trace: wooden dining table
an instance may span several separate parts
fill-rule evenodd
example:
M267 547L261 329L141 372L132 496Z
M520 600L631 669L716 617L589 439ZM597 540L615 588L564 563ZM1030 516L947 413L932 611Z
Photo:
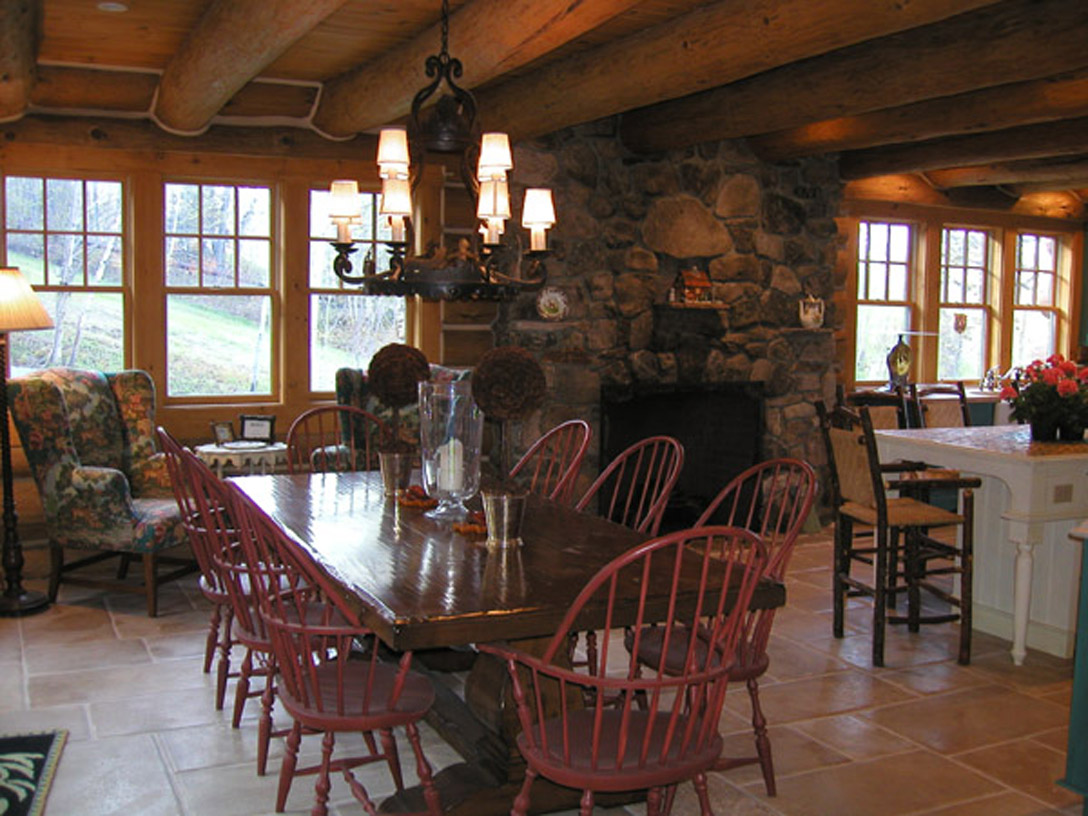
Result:
M518 725L510 702L506 668L491 656L471 652L474 643L507 640L539 655L582 586L606 563L647 539L646 535L598 517L531 495L526 506L520 548L489 549L484 536L460 535L450 522L428 519L423 508L405 506L385 494L377 472L242 475L231 480L310 554L380 639L393 651L414 651L416 669L434 674L426 665L441 665L444 653L465 656L472 662L460 694L450 682L436 677L437 701L428 722L466 759L435 774L446 812L476 816L508 813L525 768L514 742ZM547 810L577 807L579 792L540 780L534 786L534 806ZM767 580L758 587L752 606L771 607L785 603L784 586ZM414 806L417 790L387 798L382 810ZM599 798L601 805L630 801L630 797Z

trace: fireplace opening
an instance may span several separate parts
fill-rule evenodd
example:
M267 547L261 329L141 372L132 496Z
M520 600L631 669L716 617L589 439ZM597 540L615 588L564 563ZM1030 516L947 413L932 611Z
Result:
M628 389L602 390L600 450L602 467L630 445L648 436L669 434L681 442L685 450L685 462L662 519L661 533L691 527L728 480L762 459L761 442L764 430L764 399L762 382L744 382L632 392ZM711 518L712 523L724 520Z

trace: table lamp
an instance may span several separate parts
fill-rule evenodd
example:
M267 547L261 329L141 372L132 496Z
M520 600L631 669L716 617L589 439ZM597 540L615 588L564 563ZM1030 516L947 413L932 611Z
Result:
M0 616L19 616L44 610L49 604L48 597L43 593L24 589L21 583L24 560L17 532L17 518L14 501L7 386L8 352L9 332L52 328L54 324L50 316L18 268L0 267L0 416L0 451L3 485L3 536L2 559L5 589L0 599Z

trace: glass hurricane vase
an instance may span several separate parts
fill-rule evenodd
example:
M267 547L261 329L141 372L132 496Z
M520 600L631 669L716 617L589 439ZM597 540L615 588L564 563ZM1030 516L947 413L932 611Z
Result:
M439 505L425 515L431 518L454 520L465 516L467 512L463 502L477 493L480 481L480 459L484 417L472 397L470 380L446 382L422 381L419 385L419 403L423 486L429 496L438 500Z

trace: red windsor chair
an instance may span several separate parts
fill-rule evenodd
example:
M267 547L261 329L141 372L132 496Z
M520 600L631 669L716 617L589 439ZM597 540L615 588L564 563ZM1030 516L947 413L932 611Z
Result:
M752 594L766 563L766 550L754 533L731 527L706 527L673 533L639 545L600 570L575 599L542 656L535 656L503 644L479 644L479 648L506 661L522 731L516 742L527 764L526 777L510 813L523 816L529 812L531 787L538 774L558 784L582 790L581 814L592 812L594 793L648 789L647 816L661 814L665 790L691 778L704 816L711 814L706 775L720 756L723 742L717 730L735 650ZM705 630L711 648L698 650L692 637L677 674L661 661L647 678L637 676L640 633L657 620L666 645L696 629ZM598 661L584 673L566 666L567 645L576 625L588 616L600 623L605 635ZM608 648L611 631L628 625L635 634L634 649L620 666L609 666L610 655L625 652Z
M520 460L514 465L509 475L515 477L520 476L529 480L529 491L564 504L570 504L576 480L591 438L591 428L585 420L575 419L556 426L537 439Z
M381 442L386 432L386 426L380 418L360 408L348 405L330 405L316 407L303 412L292 422L286 437L288 471L293 473L362 470L376 470L378 466L378 454Z
M744 528L760 536L767 549L768 559L765 574L770 580L784 581L789 560L816 495L817 483L815 472L808 463L795 459L781 458L766 461L749 468L730 481L706 508L696 525L723 524ZM759 762L768 795L776 795L771 745L758 695L758 679L769 667L767 648L776 609L750 609L743 619L736 652L736 660L730 669L730 680L746 682L751 702L753 726L757 755L747 757L722 757L715 766L716 771ZM638 658L641 664L653 667L661 662L664 631L651 626L642 636ZM665 664L669 671L679 670L689 645L685 637L673 639ZM700 631L696 649L706 649L705 633ZM627 646L633 648L633 633L628 633Z
M314 816L327 814L331 772L342 772L354 796L372 814L376 807L352 769L369 763L386 762L398 792L405 790L393 728L404 727L416 761L416 769L423 791L423 812L435 816L442 812L430 765L424 756L417 725L433 704L435 693L430 681L411 669L412 652L403 652L395 662L387 662L373 632L365 627L309 556L240 491L232 488L231 507L243 531L252 586L269 632L279 678L278 696L294 721L289 732L280 775L276 812L283 812L294 776L316 773ZM321 759L317 765L298 768L298 751L303 733L323 733ZM336 733L362 733L368 751L363 755L333 758Z

